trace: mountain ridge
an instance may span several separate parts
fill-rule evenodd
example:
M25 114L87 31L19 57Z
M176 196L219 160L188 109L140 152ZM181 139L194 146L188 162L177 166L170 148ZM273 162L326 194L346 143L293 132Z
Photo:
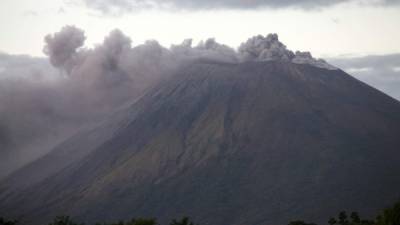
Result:
M400 170L396 162L398 141L397 136L400 131L400 103L339 70L328 70L305 64L275 61L231 64L197 62L184 66L175 76L154 88L118 114L118 118L107 120L110 124L88 132L101 133L108 138L97 143L84 134L69 140L78 145L97 145L85 155L39 181L33 186L24 186L22 190L7 190L7 185L12 185L11 178L18 180L18 172L1 182L0 189L0 206L3 210L34 224L51 217L59 211L88 221L107 220L135 215L142 216L156 216L164 220L186 214L203 224L283 224L291 218L304 218L316 221L334 214L345 206L356 207L369 214L400 195L395 189L400 186L400 178L394 177ZM383 146L385 152L374 150ZM338 199L331 200L329 192ZM359 175L369 175L359 180Z

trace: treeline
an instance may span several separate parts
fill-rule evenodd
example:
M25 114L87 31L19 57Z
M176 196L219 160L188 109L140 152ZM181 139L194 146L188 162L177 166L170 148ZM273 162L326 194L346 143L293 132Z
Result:
M362 219L357 212L348 213L345 211L340 212L337 217L330 218L327 222L328 225L400 225L400 200L391 207L385 209L374 219ZM126 221L120 221L112 223L97 223L94 225L159 225L156 219L150 218L139 218ZM72 220L69 216L58 216L50 223L47 225L85 225L84 223L80 223ZM169 225L195 225L188 217L184 217L178 220L175 219L170 222ZM23 225L14 220L8 220L0 216L0 225ZM316 225L318 224L302 221L301 219L296 221L292 221L287 225Z
M126 221L121 220L117 222L107 223L95 223L95 225L159 225L156 219L152 218L136 218L138 219L133 219ZM73 220L68 216L57 216L52 222L47 225L85 225L84 223L80 223ZM169 225L195 225L194 223L190 221L188 217L183 217L182 219L178 220L175 219L170 222ZM7 220L1 217L0 218L0 225L21 225L15 220Z
M340 212L337 217L333 217L328 220L326 224L333 225L400 225L400 201L392 206L383 210L376 218L371 220L367 219L362 219L357 212L351 212L350 214L345 211ZM318 225L314 223L305 222L301 220L293 221L287 225Z

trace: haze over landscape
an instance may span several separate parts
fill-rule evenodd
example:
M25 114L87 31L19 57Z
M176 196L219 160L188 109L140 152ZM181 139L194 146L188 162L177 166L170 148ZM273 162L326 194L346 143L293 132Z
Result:
M32 0L5 0L0 3L0 27L2 31L0 42L0 216L17 219L24 224L44 224L58 215L69 215L85 223L142 217L157 218L163 223L173 218L189 216L202 224L260 225L285 224L298 218L319 223L343 209L357 210L369 218L400 198L400 141L400 13L400 1L392 0L285 1L265 0L246 1L234 0L201 1L159 0L45 0L39 4Z

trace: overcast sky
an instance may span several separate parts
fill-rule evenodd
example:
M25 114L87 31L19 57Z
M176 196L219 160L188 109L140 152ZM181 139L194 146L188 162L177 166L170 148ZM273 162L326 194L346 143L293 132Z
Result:
M400 52L400 5L397 0L213 0L75 0L1 0L0 5L0 51L12 54L26 54L38 56L42 56L43 38L46 34L55 32L68 23L84 29L87 37L86 45L90 47L96 43L100 43L109 31L115 28L119 28L132 38L134 45L149 39L157 39L161 44L168 46L172 43L180 43L184 38L193 37L195 41L213 36L220 42L236 47L249 37L258 34L278 33L281 41L293 50L307 50L320 57L333 57L343 55L350 56L391 54Z
M132 39L132 45L138 45L149 39L155 39L165 46L181 42L186 38L193 38L195 42L214 36L217 41L235 48L250 37L259 34L278 33L281 41L291 50L310 51L314 56L324 58L358 78L400 100L400 0L39 0L0 0L0 51L11 55L22 54L43 57L44 35L59 31L64 25L74 25L84 30L86 38L85 46L90 48L98 43L102 43L104 38L111 30L118 28ZM4 62L0 71L0 75L6 64Z

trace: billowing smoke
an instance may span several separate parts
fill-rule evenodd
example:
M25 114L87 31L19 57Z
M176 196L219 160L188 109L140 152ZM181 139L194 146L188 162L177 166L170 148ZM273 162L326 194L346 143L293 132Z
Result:
M314 66L331 70L335 70L338 68L334 66L329 64L323 59L317 59L313 58L310 52L304 52L296 51L295 56L291 61L294 63L299 64L309 64Z
M75 129L80 118L85 122L87 121L80 115L75 117L72 112L77 112L76 107L72 104L71 93L65 81L46 59L23 56L15 56L4 54L0 54L0 68L2 68L0 74L0 178L16 168L39 156Z
M134 46L132 40L119 30L112 30L102 43L91 49L83 48L85 38L84 31L73 26L65 26L58 33L47 35L44 40L45 44L44 51L49 57L50 64L46 59L0 54L0 177L6 174L25 163L38 157L48 151L56 144L83 127L94 125L103 118L113 113L118 108L130 102L145 92L147 88L166 79L184 64L199 60L233 64L252 61L282 60L295 63L307 63L322 67L330 65L315 59L308 53L296 52L295 54L289 50L280 42L276 34L265 36L255 36L244 43L236 50L220 43L211 38L192 46L192 39L187 39L181 44L166 48L160 45L157 41L153 40ZM61 74L56 70L66 71L67 75Z
M241 44L238 50L240 61L265 61L276 60L289 61L293 63L300 64L310 64L317 67L334 70L336 68L328 63L321 59L317 59L313 58L310 52L303 52L297 51L294 53L286 48L284 44L279 41L277 34L270 34L266 36L259 35L251 38L246 41L246 42Z
M265 37L261 35L256 36L249 39L244 43L241 44L239 48L239 52L245 61L250 61L254 60L259 61L278 60L280 59L288 61L294 57L294 53L286 49L286 46L281 43L278 39L278 34L270 34Z
M196 47L192 47L192 39L187 39L183 41L181 45L172 45L170 49L174 57L180 61L189 60L208 60L217 62L234 63L238 63L238 56L235 50L226 45L218 43L214 38L210 38L205 41L201 41Z
M52 65L58 68L61 68L70 73L77 59L77 49L83 46L84 42L86 38L84 34L83 30L77 28L73 26L66 26L61 29L61 31L52 35L46 35L45 40L46 44L43 50L44 53L49 56L50 61Z

